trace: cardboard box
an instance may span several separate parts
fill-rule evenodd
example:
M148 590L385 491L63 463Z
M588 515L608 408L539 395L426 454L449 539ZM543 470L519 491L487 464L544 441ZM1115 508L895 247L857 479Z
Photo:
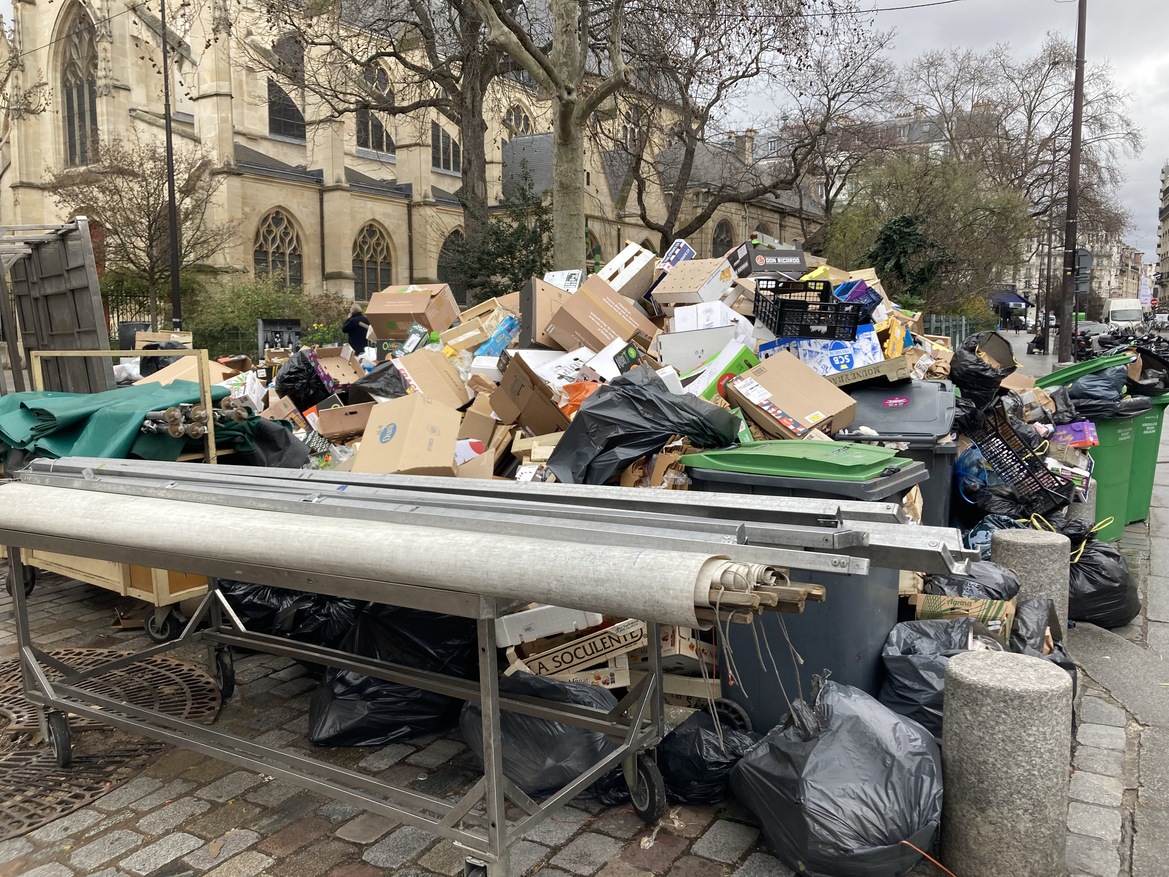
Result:
M767 434L776 438L804 439L815 428L829 435L851 424L855 416L856 402L849 395L809 368L788 352L781 351L726 384L727 400L737 406Z
M717 675L717 648L712 644L701 640L696 637L693 630L664 624L660 629L660 647L663 669L668 672L701 673L700 660L706 664L710 674ZM630 654L633 669L648 670L650 659L647 647Z
M871 325L858 326L856 339L852 341L834 341L815 339L800 339L797 343L800 361L817 373L827 377L851 371L855 369L880 363L885 360L875 328Z
M610 659L600 666L576 672L553 674L550 678L562 681L588 684L607 689L616 688L628 688L631 683L631 671L629 659L624 655L618 655Z
M653 284L655 276L655 266L658 259L656 253L643 249L639 244L626 241L626 247L597 272L597 276L606 281L615 290L627 298L638 300L645 296Z
M592 275L555 313L546 327L546 334L563 350L572 350L584 347L594 351L600 350L614 340L630 341L640 336L647 346L657 329L635 303L616 292L602 278Z
M570 270L554 271L546 273L543 278L544 281L553 285L570 293L575 292L581 285L585 275L583 269L572 269Z
M486 445L490 445L497 421L490 409L490 401L488 396L478 396L464 414L458 435L458 439L478 439Z
M134 349L143 350L146 344L155 343L159 344L169 341L179 342L189 349L193 349L193 333L182 331L162 331L158 332L140 331L135 334ZM248 370L242 368L238 371Z
M508 647L541 639L589 629L601 625L604 620L602 614L533 603L528 608L502 616L494 621L499 647Z
M912 368L910 356L906 355L890 360L882 360L873 364L857 367L850 370L827 375L824 377L836 386L840 387L878 378L885 378L889 383L910 378Z
M673 307L722 300L732 288L736 275L726 258L720 259L686 260L676 265L660 279L651 292L652 299L663 307Z
M662 272L669 272L680 263L691 260L698 254L685 240L675 239L657 265L657 269Z
M377 339L405 339L412 324L418 323L431 330L440 332L450 327L459 315L457 303L447 283L391 287L374 294L364 312Z
M754 328L749 319L720 301L675 307L670 320L671 332L685 332L720 327L733 327L736 331L736 335L746 342L753 336Z
M1036 382L1034 378L1016 371L1002 380L1001 386L1017 393L1022 393L1035 388Z
M716 327L674 332L658 335L655 341L659 349L662 362L673 367L681 374L688 374L696 370L716 356L736 338L736 328L732 326Z
M1009 637L1016 610L1016 599L1001 601L928 594L914 594L910 599L911 605L915 606L915 617L922 620L970 617L986 626L994 636L1005 644L1009 644Z
M316 350L317 361L319 370L325 373L334 384L340 387L346 387L356 381L363 375L363 371L356 362L351 349L347 345L340 347L321 347Z
M520 311L521 327L518 338L519 347L530 347L534 345L564 349L547 333L546 329L554 314L567 303L572 293L553 284L537 278L531 278L520 291Z
M739 341L731 340L723 350L687 381L686 377L682 378L687 392L709 401L716 396L723 396L726 383L735 377L759 365L759 360L750 348Z
M488 450L466 462L459 464L456 468L456 477L460 478L483 479L490 480L495 477L496 457L493 451Z
M737 274L742 277L760 273L781 273L796 277L805 274L807 267L803 251L794 247L790 248L774 249L757 246L749 242L741 245L732 251L728 258L730 263Z
M394 361L396 366L411 389L428 396L454 409L462 408L471 398L470 392L459 376L458 370L450 360L437 351L426 349L422 349Z
M371 412L351 471L386 474L398 473L405 474L455 476L454 456L461 419L459 412L425 395L411 394L376 405Z
M488 327L492 320L491 316L487 316L465 321L440 333L440 339L444 345L448 346L457 351L473 350L489 340L494 327Z
M626 654L646 644L647 640L647 625L642 621L626 620L588 635L576 638L543 651L536 651L532 648L525 649L523 661L534 673L541 675L576 672L596 666L615 656ZM536 648L541 644L537 641L531 645Z
M331 441L363 434L374 407L379 403L370 402L354 405L323 408L318 406L317 431Z
M562 431L568 428L569 421L555 402L556 392L537 376L533 365L529 364L529 356L539 351L518 351L501 357L500 362L506 362L502 378L497 389L490 396L491 407L503 423L513 423L536 434L543 434ZM534 360L539 363L540 358L536 356ZM564 354L555 353L554 357Z
M307 429L307 421L289 398L277 396L264 411L260 412L260 417L271 420L289 421L298 429Z
M198 383L199 377L198 356L182 356L177 361L161 369L148 377L135 381L134 385L157 383L164 385L168 385L177 380L183 380ZM214 361L210 361L208 371L211 385L215 385L235 375L235 371Z

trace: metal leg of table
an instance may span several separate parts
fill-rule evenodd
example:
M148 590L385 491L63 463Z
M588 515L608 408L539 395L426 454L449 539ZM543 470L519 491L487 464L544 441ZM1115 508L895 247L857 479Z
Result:
M495 860L487 864L486 877L509 877L509 853L507 847L507 822L501 739L498 653L494 620L480 617L477 622L484 767L484 798L487 820L487 846Z

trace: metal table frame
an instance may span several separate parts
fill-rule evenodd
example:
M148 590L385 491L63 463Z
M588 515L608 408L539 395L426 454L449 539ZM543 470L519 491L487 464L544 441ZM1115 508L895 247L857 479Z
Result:
M78 671L33 645L26 597L21 587L12 588L19 659L26 698L40 707L42 729L64 767L71 758L67 713L211 756L423 829L449 840L468 853L465 874L506 877L509 870L508 848L559 807L563 806L620 763L640 814L661 802L660 776L652 762L652 750L664 735L661 651L650 648L650 670L611 711L500 693L495 620L510 607L496 598L381 581L355 580L300 571L234 564L155 551L135 553L134 562L308 591L318 591L356 599L476 619L479 679L474 682L248 631L215 586L208 592L178 639L112 661L92 670ZM83 690L81 682L193 642L206 644L209 664L226 696L235 688L231 646L328 665L482 704L483 777L457 801L444 800L308 757L267 747L230 734ZM540 804L503 776L500 716L504 709L605 734L617 748ZM72 539L20 535L21 546L11 545L16 533L0 530L0 543L7 542L13 581L24 581L21 548L42 549L112 560L130 560L116 548ZM650 623L647 630L649 643L659 642L659 624ZM508 820L507 801L521 809L519 819ZM61 679L49 680L48 669L61 673Z

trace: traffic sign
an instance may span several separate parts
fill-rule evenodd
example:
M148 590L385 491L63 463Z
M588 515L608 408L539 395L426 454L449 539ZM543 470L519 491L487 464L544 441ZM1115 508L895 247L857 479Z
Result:
M1153 298L1150 303L1153 308L1154 308L1158 307L1159 303L1159 299L1155 298Z

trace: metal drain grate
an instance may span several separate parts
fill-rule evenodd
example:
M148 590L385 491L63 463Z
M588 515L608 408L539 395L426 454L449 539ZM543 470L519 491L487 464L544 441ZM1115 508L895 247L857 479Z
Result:
M0 663L0 734L8 735L17 749L0 753L0 784L4 802L0 810L0 841L22 835L87 805L121 785L153 761L167 746L116 732L90 720L70 716L70 726L75 732L75 755L71 767L60 769L48 747L22 748L38 728L37 709L24 699L19 663L11 659ZM212 677L198 667L164 656L154 656L79 684L80 688L175 717L204 724L213 722L221 706L220 692ZM77 670L89 670L130 653L109 650L80 648L51 650L47 654ZM44 668L50 679L60 679L60 672ZM107 745L105 735L112 735L114 745Z
M213 721L221 705L219 690L211 676L196 666L164 656L154 656L134 663L129 667L113 671L80 684L82 689L175 717L206 724ZM18 660L0 661L0 714L9 720L4 732L28 731L37 728L36 708L24 699ZM52 657L78 670L88 670L130 653L100 649L69 648L48 651ZM96 727L95 722L74 717L70 724L78 729ZM50 680L59 679L61 674L50 668L44 668Z

